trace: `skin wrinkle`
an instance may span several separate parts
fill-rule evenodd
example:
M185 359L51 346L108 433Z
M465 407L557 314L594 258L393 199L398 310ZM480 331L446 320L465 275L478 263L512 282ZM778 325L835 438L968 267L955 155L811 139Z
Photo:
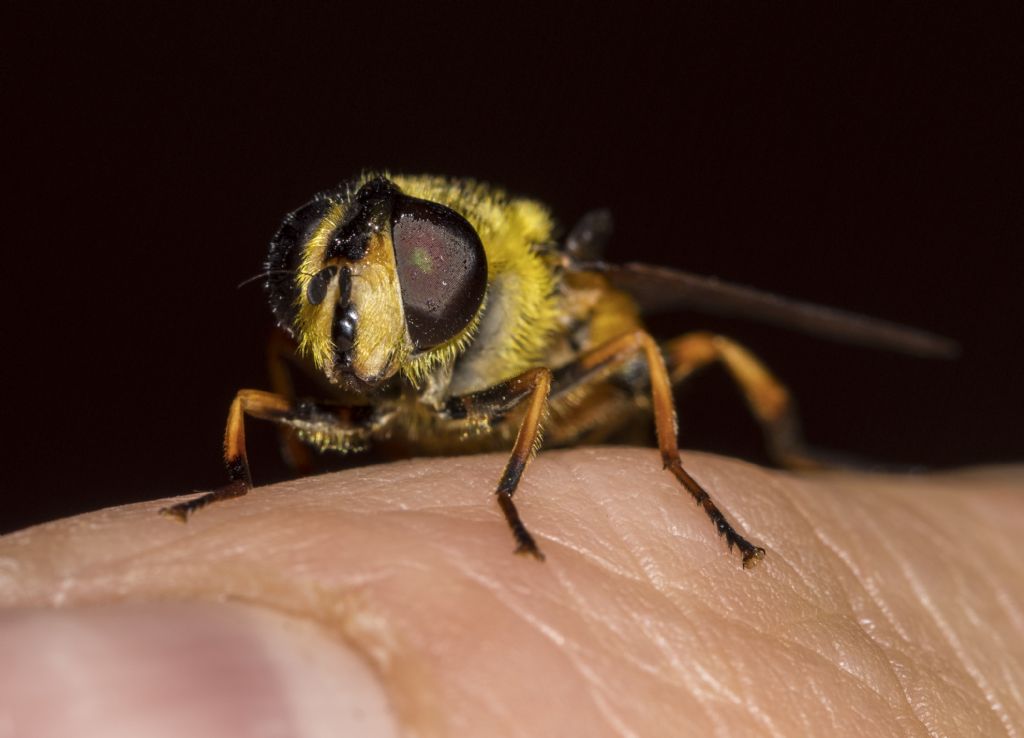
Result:
M697 695L699 691L698 686L689 676L682 664L671 650L664 647L665 642L661 641L663 655L669 656L670 664L676 667L675 674L667 673L656 665L643 663L629 655L629 661L644 673L669 687L678 686L684 686ZM607 704L607 700L604 696L612 686L605 685L593 675L593 670L587 669L588 678L591 683L602 687L600 699L602 704L606 705L605 712L611 709ZM702 699L697 703L705 714L709 723L714 726L714 717L707 699ZM650 628L645 630L650 634ZM656 639L654 643L659 643Z
M1019 704L1021 696L1011 672L1007 672L1005 660L1000 665L1000 672L1006 684L1007 691ZM984 618L972 607L968 601L961 598L960 605L976 630L985 627ZM1001 718L1013 737L1018 735L1005 708L994 692L988 697L995 710L998 703L998 710L1002 711ZM991 635L997 642L997 651L1005 651L1011 645L994 630ZM994 591L995 585L991 578L982 573L982 578L991 583ZM1003 604L997 596L997 604L1005 615L1006 613ZM965 581L958 581L958 584L967 585ZM979 670L979 675L984 679L983 673ZM957 580L963 579L958 574ZM966 589L965 585L960 589Z
M633 582L643 582L644 578L628 573L625 568L615 565L611 559L601 556L592 548L583 548L578 546L570 541L545 535L546 541L555 541L592 563L597 564L610 573ZM620 532L616 524L616 518L609 512L609 506L622 504L623 498L619 496L603 498L595 505L591 505L591 509L600 509L612 532ZM588 484L588 480L578 473L578 464L572 468L572 473L576 486L585 488ZM602 535L594 529L592 523L588 529L596 538ZM624 540L619 536L615 536L616 541ZM609 551L612 546L604 545ZM529 483L524 479L523 486ZM633 552L631 546L627 552ZM593 449L586 449L589 453Z
M840 725L835 711L831 696L823 693L818 684L812 683L808 686L811 691L818 699L818 703L824 707L829 718L829 724L833 726Z
M707 668L703 667L699 662L695 662L694 666L700 679L709 684L713 684L720 697L723 697L734 705L742 705L750 712L755 721L765 729L773 736L783 735L769 716L754 700L755 689L747 689L743 691L744 697L740 697L735 690L730 689L719 681L714 679Z
M557 631L552 627L543 623L537 616L531 615L522 608L516 607L514 601L504 594L502 588L497 586L488 578L479 576L464 567L461 574L523 623L551 642L561 647L567 645L564 638L557 636ZM495 724L515 725L514 714L510 712L513 708L498 703L496 695L483 693L479 695L494 711L496 716L505 716L504 722L495 720ZM573 650L569 648L562 651L562 655L583 677L588 675L579 669L577 661L573 657ZM592 692L589 697L595 700L595 706L602 707Z
M639 734L630 729L608 702L605 696L606 689L603 688L603 680L591 669L584 663L576 659L577 670L592 688L590 696L594 702L603 718L609 723L618 735L639 738Z
M846 675L856 680L856 675L851 674L851 672L841 668L835 662L830 660L824 655L814 650L806 645L780 635L771 635L766 632L757 631L755 627L751 629L761 638L774 640L778 645L788 649L795 649L805 652L810 656L812 661L819 661L823 664L830 667L835 667ZM744 625L748 624L741 620L733 618L733 621L740 625ZM713 609L709 608L709 616L714 614ZM869 690L877 694L874 690Z
M867 714L876 715L881 714L887 716L880 722L889 728L884 734L890 734L892 725L896 720L896 716L889 716L888 712L880 707L890 707L890 701L856 676L838 668L835 662L798 643L786 642L786 652L794 656L794 660L803 663L807 660L803 655L811 655L809 664L820 663L823 672L828 673L831 697L810 704L822 707L836 728L843 727L843 723L834 720L834 706L838 694L844 704L855 705ZM801 713L804 733L814 729L821 730L821 725L814 715L803 709ZM864 725L860 725L857 735L882 735L880 725L878 732L867 729ZM819 682L815 679L808 679L804 681L806 687L817 693L821 691L816 688ZM830 681L836 678L831 674L840 677L838 682ZM794 705L799 707L801 700ZM876 718L873 722L879 722Z
M1016 543L1020 527L1024 522L1024 515L1018 512L1018 516L1002 516L993 512L993 502L1000 503L1014 500L1008 499L1009 495L999 495L991 492L983 497L969 499L965 503L965 507L970 513L970 517L984 519L986 525L996 531L1002 530L1010 535L1004 536L990 536L986 542L989 548L994 547L1005 563L1015 565L1020 561L1019 548ZM988 475L984 475L979 471L971 470L974 477L984 480Z
M644 573L655 591L662 595L663 599L675 608L681 615L685 615L671 595L673 589L678 589L668 584L668 577L664 575L658 576L652 576L649 564L658 568L654 557L638 552L646 548L641 539L628 533L622 533L618 526L614 526L620 533L619 539L627 544L626 549L632 559ZM614 523L615 518L609 516L608 505L602 505L602 510L610 521ZM663 520L669 515L666 507L659 507L659 512ZM683 673L682 665L673 659L674 665ZM673 488L669 494L678 495L677 490ZM702 565L697 571L703 570L706 565ZM738 704L738 700L731 700ZM670 503L675 501L670 499Z
M786 640L788 645L806 653L811 661L821 661L825 666L832 667L840 673L840 678L847 680L855 687L860 688L874 696L880 702L890 708L895 707L894 700L890 698L883 692L881 687L877 687L871 683L867 674L859 674L855 671L834 660L795 640ZM908 710L908 714L912 717L913 715L905 700L899 702L899 706ZM894 683L890 685L903 692L894 675ZM831 713L833 711L828 703L822 702ZM811 688L816 689L815 682L810 682Z
M1010 602L1008 593L1002 588L994 585L994 578L985 571L985 577L987 582L993 583L993 588L996 593L997 601L1007 618L1016 628L1018 632L1022 637L1018 642L1024 641L1024 614L1024 609L1021 605Z
M617 635L620 641L627 641L622 632L606 617L599 614L600 610L591 606L579 592L571 580L560 578L560 583L579 605L578 610L583 615L584 623L591 632L599 635L598 630L610 630ZM677 680L654 665L649 665L638 659L628 649L618 655L624 657L642 671L669 685L676 684ZM594 677L591 670L583 668L582 662L578 662L583 674L602 695L607 687ZM686 679L686 670L676 661L677 672L687 686L694 690L695 685ZM602 696L595 696L604 715L608 716L611 708ZM714 724L713 716L708 705L699 702L701 709L705 712L710 723ZM621 728L620 733L626 735L632 733L621 726L621 721L615 715L613 723ZM619 571L619 575L635 583L642 583L640 579ZM600 561L588 555L589 566L600 565ZM655 592L671 603L670 599L656 589ZM605 643L608 639L597 637L596 642ZM630 613L631 620L636 621L637 617L636 613Z
M801 603L805 604L812 614L798 620L796 622L813 617L822 610L827 614L835 614L839 612L828 609L835 605L826 598L822 604L814 596L814 591L811 587L810 583L797 566L787 559L782 559L776 563L776 570L782 569L782 573L794 573L803 587L802 591L795 588L790 581L784 583L790 586L787 590L788 596L797 598Z
M568 595L577 606L577 610L580 614L580 619L590 633L599 636L599 630L608 629L621 638L621 632L617 632L607 618L599 617L595 614L584 596L580 593L573 580L560 571L555 574L562 592ZM657 675L654 667L637 658L627 649L621 655L641 670L651 674ZM598 637L594 639L596 643L605 643L604 639Z
M1024 602L1013 603L1009 601L1009 594L1003 586L995 578L988 569L982 566L972 566L971 577L976 580L981 578L995 594L996 604L1006 617L1007 621L1015 627L1018 635L1017 643L1024 642ZM1005 546L1000 545L1001 541L991 537L986 543L988 548L995 547L995 555L1001 556L1008 569L1016 568L1017 564L1017 559L1011 555ZM987 552L984 558L989 559L993 558L993 553ZM1017 691L1016 696L1018 703L1024 702ZM973 508L977 505L967 505L968 508ZM1010 685L1016 685L1014 680Z
M600 567L604 571L614 576L634 583L643 581L642 577L634 576L614 564L609 558L600 556L591 549L579 546L573 542L548 533L545 537L545 545L550 548L554 544L558 545L564 551L573 553L581 559Z
M650 577L652 581L656 586L658 577ZM666 589L662 587L657 587L658 590L663 591L663 594L668 595L664 590ZM745 701L748 702L750 706L754 706L754 703L749 699ZM734 702L738 703L738 698L730 698L730 701L734 701ZM801 648L805 648L798 644L793 644L790 642L793 645L795 645ZM667 597L670 601L673 599ZM851 677L855 677L855 675L851 675ZM664 577L662 580L664 581ZM817 654L814 655L817 656Z
M712 678L707 670L700 663L699 659L694 659L690 663L699 681L713 687L714 698L723 699L734 705L746 704L749 706L749 699L745 701L740 699L734 691L727 688L720 682ZM668 647L668 642L659 632L654 633L655 642L659 643L670 658L670 663L682 674L687 674L689 669L676 657L674 651ZM724 618L728 617L699 602L697 607L704 607L708 612L708 618L696 621L696 628L703 622L713 621L714 617ZM742 621L732 617L733 622L741 626L747 625ZM728 670L733 671L728 663L720 665ZM763 638L766 634L755 630L758 636ZM708 654L708 658L715 659L715 654Z
M844 566L855 582L859 582L863 590L883 615L889 624L904 642L911 642L910 636L898 622L893 611L870 578L863 575L849 554L818 527L811 525L809 513L796 498L797 489L785 489L783 493L816 537ZM902 695L904 705L913 717L931 734L935 733L921 717L918 709L905 687L906 681L892 665L891 658L885 655L891 648L879 641L877 632L861 628L869 640L883 657L882 662L889 665L889 669ZM852 599L847 598L851 608L855 611Z
M835 542L823 534L818 534L818 539L835 554L837 558L845 564L855 580L860 583L865 592L884 617L887 623L902 641L909 642L913 641L909 634L898 621L893 610L881 593L874 577L864 575L853 562L851 557ZM874 631L870 634L877 639L878 633ZM879 640L880 645L891 645Z
M628 620L629 624L640 629L651 641L659 655L667 656L671 665L675 668L675 673L667 673L658 667L656 663L645 662L638 658L631 658L631 662L644 672L670 686L677 686L688 681L686 665L676 655L658 622L635 611L627 611ZM628 632L620 628L614 631L621 641L629 641L623 634ZM692 627L692 621L688 621L689 627L678 628L685 631Z
M996 714L1010 738L1014 738L1017 734L1011 723L1005 709L996 697L991 686L968 653L952 627L937 609L927 589L904 559L898 555L891 543L884 535L878 535L882 546L890 553L904 578L934 624L973 681L982 696Z
M489 691L486 686L471 683L466 687L490 709L493 714L492 721L496 724L514 724L512 707L502 703L497 695ZM471 581L481 590L514 615L519 615L499 594L476 579L468 577L466 578ZM532 626L525 618L520 618Z
M910 638L897 621L893 612L878 588L869 577L862 575L851 556L819 529L814 529L816 538L843 563L855 582L859 582L861 587L895 632L903 641L909 643ZM878 634L873 630L863 629L868 638L881 652L885 658L885 662L890 664L890 670L902 693L906 706L931 736L935 734L933 728L924 720L906 688L906 680L896 668L889 653L894 649L880 640Z
M743 703L739 696L711 674L697 660L693 664L693 669L699 681L708 686L711 692L709 696L715 699L728 701L734 705L739 705Z
M1018 704L1024 701L1024 697L1013 673L1009 668L1009 664L1002 664L1000 670L1001 676L1006 682L1009 693Z
M626 549L643 573L647 580L657 589L667 594L668 579L663 576L656 581L651 577L649 569L642 564L643 558L637 551L648 547L643 542L643 536L624 533L621 529L621 525L616 526L616 518L610 515L608 510L609 504L602 504L601 508L617 533L616 540L633 544L626 547ZM658 498L666 503L658 506L658 512L664 524L661 529L666 531L679 528L666 524L670 514L680 515L679 503L689 501L688 495L670 480L663 480L656 491L649 488L643 491L653 499L654 491L659 492ZM690 569L675 573L672 578L685 579L694 573L703 573L708 565L713 565L717 559L711 562L698 564ZM691 537L684 534L672 535L672 540L679 539L689 542L699 541L698 537ZM708 492L715 497L714 485L709 485ZM622 497L616 496L611 502L621 503ZM651 451L652 457L657 452ZM665 540L659 542L665 545ZM686 507L696 507L692 505Z
M910 585L919 601L925 605L924 611L928 613L967 672L974 680L982 696L994 710L1004 727L1013 728L1004 709L995 709L993 702L994 696L984 683L977 683L977 678L981 673L964 651L949 624L941 617L905 558L897 551L889 538L880 530L872 517L857 510L860 525L876 534L873 537L878 540ZM919 515L906 504L900 504L900 500L894 500L892 506L911 522L904 527L924 534L931 539L950 540L933 522ZM891 623L905 642L912 643L912 638L896 621L894 616L887 612ZM908 696L908 705L919 715L921 706ZM962 686L949 684L952 688L962 691ZM899 523L908 523L901 519ZM867 581L859 577L860 581Z
M930 705L925 702L919 705L914 704L913 690L905 687L911 680L911 670L893 656L889 657L892 664L893 672L906 694L907 706L914 718L922 727L930 738L939 738L947 734L939 729L940 721L931 709ZM905 657L906 654L899 653Z
M607 688L604 684L578 657L578 650L573 642L537 616L527 612L522 608L516 606L514 601L502 594L502 589L490 581L464 569L463 574L473 581L507 609L562 650L567 660L581 676L585 678L592 688L588 694L603 716L619 735L637 735L628 729L623 721L603 698L603 693Z
M875 639L872 633L863 627L862 623L857 618L851 618L837 610L823 614L849 621L866 636L866 642L870 644L880 663L890 666L882 647ZM794 493L788 486L776 485L781 496L785 498L794 512L804 522L806 531L815 531L815 527L811 523L807 513L798 502ZM800 597L810 605L815 606L809 593L814 591L814 587L798 566L793 565L789 560L784 560L782 565L788 567L798 575L808 594L792 591L794 595ZM892 704L885 696L880 689L873 686L866 674L859 674L847 665L836 663L837 667L857 680L883 700ZM852 574L856 580L862 581L851 560L840 552L838 548L823 540L826 546L844 565L847 572ZM901 697L900 704L912 712L912 707L897 675L888 667L893 677L893 684L900 689ZM852 612L856 610L852 600L847 594L837 593ZM814 614L790 624L790 628L803 622L812 622L815 618L820 619L822 614Z
M812 533L841 564L844 571L852 576L854 581L861 583L864 590L875 604L891 626L903 640L909 641L910 637L896 621L894 613L881 596L877 587L869 584L871 578L862 573L850 554L818 526L813 525L811 514L807 508L797 499L797 488L788 488L783 490L783 495L790 501L792 508L804 522L806 531ZM846 600L854 610L853 602L847 593Z
M906 707L906 700L887 697L884 691L870 680L867 674L861 674L858 669L854 669L846 660L836 661L836 665L852 677L859 680L872 692L878 695L880 699L886 700L892 706L899 706ZM872 647L872 655L877 656L874 661L885 665L893 679L889 686L899 691L902 698L902 690L898 681L892 673L885 653L880 646L868 638L862 642ZM840 613L831 613L838 619L851 624L862 635L859 625L856 621ZM797 644L815 653L812 649L797 642ZM806 623L814 623L813 619L807 618ZM860 661L868 661L864 657Z

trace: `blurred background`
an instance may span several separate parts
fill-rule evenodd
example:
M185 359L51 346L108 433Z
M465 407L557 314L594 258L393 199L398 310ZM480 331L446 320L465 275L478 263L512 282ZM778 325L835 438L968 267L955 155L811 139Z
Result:
M584 4L527 18L509 6L444 11L386 4L325 3L151 8L101 3L21 12L5 21L5 244L4 453L0 531L108 505L217 487L225 481L219 452L227 407L239 387L267 388L264 345L272 322L259 286L235 287L258 270L282 214L365 167L470 176L543 200L567 228L589 208L609 207L618 227L609 256L665 264L921 327L959 340L964 352L958 361L926 361L819 341L750 323L683 314L656 323L662 335L706 327L726 332L754 349L795 392L812 443L881 461L943 468L1024 459L1021 286L1024 270L1021 194L1021 14L974 5L943 9L779 10L762 3L701 3L668 16L630 3L608 13ZM764 461L758 430L722 371L710 371L680 395L682 445ZM272 428L252 421L250 454L257 485L284 477Z

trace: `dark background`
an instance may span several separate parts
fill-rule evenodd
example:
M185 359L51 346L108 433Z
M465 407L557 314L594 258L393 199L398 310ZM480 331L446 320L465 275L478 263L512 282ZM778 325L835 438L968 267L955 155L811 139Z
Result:
M221 485L220 442L228 404L238 387L265 387L264 344L271 322L260 288L235 286L260 268L267 241L285 212L364 167L473 176L543 200L567 226L590 207L610 207L618 223L611 256L663 263L926 328L958 339L965 350L958 362L926 361L821 342L752 324L684 315L658 325L665 332L712 326L753 347L796 392L813 443L885 461L943 467L1022 459L1022 224L1019 13L975 6L949 10L926 4L856 12L778 10L761 3L707 3L670 17L631 2L607 13L588 6L528 18L513 5L414 14L397 4L324 4L131 10L111 5L34 11L8 20L5 53L5 426L2 530L65 514ZM711 372L681 396L683 445L763 459L756 426L722 372ZM251 422L251 455L258 484L282 475L271 430Z

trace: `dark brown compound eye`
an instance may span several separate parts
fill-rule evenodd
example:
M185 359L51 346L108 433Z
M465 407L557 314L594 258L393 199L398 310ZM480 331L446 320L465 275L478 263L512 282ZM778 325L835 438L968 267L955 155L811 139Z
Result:
M440 204L399 195L394 200L392 212L392 232L398 275L408 331L416 349L429 349L450 340L468 325L479 310L487 284L487 263L482 243L474 228L461 215Z

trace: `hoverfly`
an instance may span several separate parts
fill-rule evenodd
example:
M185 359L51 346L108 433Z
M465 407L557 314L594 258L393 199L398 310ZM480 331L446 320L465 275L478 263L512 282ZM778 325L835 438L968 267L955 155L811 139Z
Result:
M252 486L243 433L245 415L280 424L287 458L301 471L310 468L310 448L352 453L375 445L407 455L457 453L513 448L494 493L516 542L516 552L544 558L512 500L527 464L540 445L542 424L548 446L601 442L637 420L653 420L663 465L698 503L730 547L739 549L745 569L762 559L765 551L736 530L682 464L677 444L673 388L706 364L721 362L737 382L764 431L771 455L786 467L813 465L800 439L788 392L750 352L724 336L696 331L659 344L644 328L640 313L692 308L744 315L824 336L927 356L947 355L955 349L951 342L926 333L673 270L639 264L609 265L599 259L612 225L607 211L591 212L559 243L547 208L532 200L512 197L497 188L471 180L369 173L321 194L287 216L272 240L262 279L279 331L271 342L272 391L239 390L229 410L224 445L230 484L162 511L182 519L211 502L244 495ZM298 398L291 374L296 370L323 381L323 397Z

